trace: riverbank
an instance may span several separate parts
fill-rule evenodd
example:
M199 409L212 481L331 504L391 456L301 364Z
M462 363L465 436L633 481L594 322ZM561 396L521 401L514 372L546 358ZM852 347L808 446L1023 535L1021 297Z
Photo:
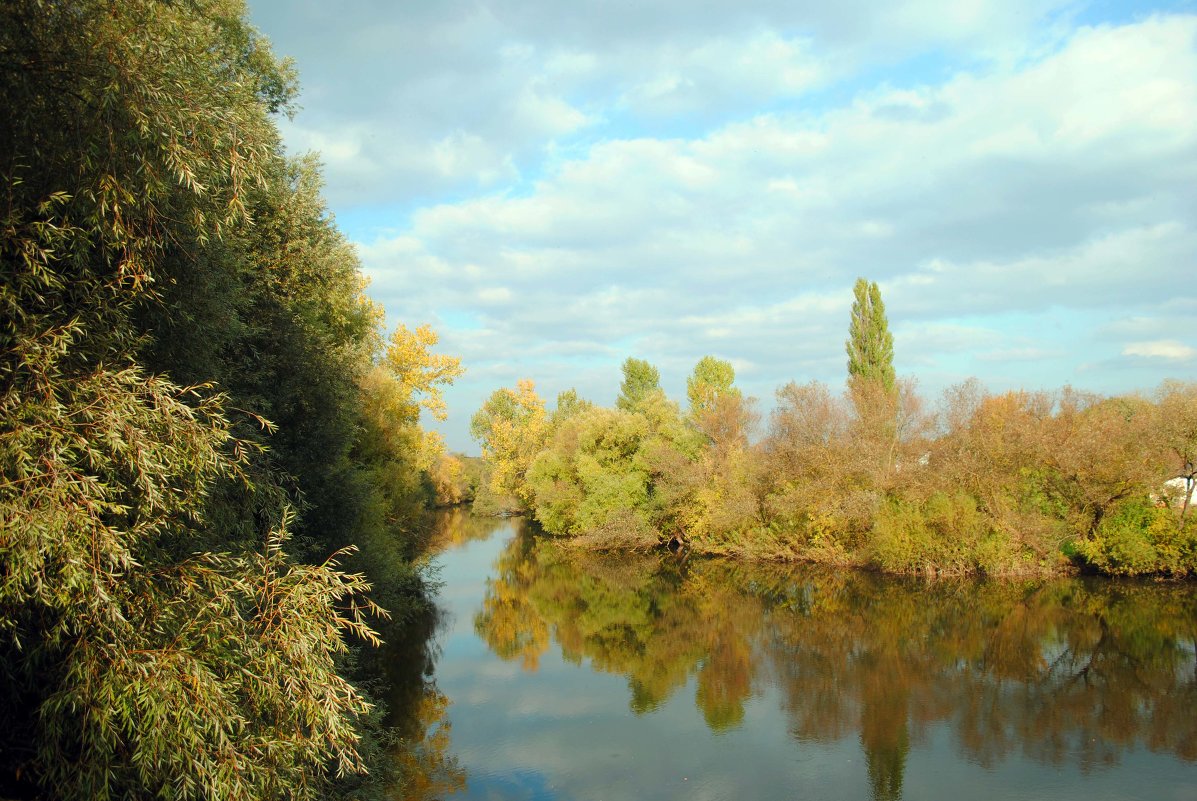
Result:
M1173 526L1174 510L1152 505L1147 513L1164 525L1144 526L1131 534L1147 534L1140 544L1151 551L1139 554L1133 564L1158 565L1167 560L1167 569L1103 569L1078 554L1082 551L1097 556L1121 544L1116 536L1127 532L1114 530L1115 536L1045 554L1012 548L1009 539L993 532L979 542L947 542L941 533L927 527L895 530L887 519L881 531L860 531L849 537L829 536L825 530L812 534L809 527L763 527L694 537L676 529L671 533L656 531L631 514L620 515L598 530L564 535L544 529L532 511L521 515L565 548L602 553L648 553L656 551L685 551L700 556L748 562L822 566L827 568L863 570L899 576L917 576L925 578L973 577L979 576L1008 579L1065 577L1088 574L1111 576L1142 576L1162 580L1190 580L1195 574L1191 566L1197 539L1192 521L1186 521L1184 529ZM1117 555L1129 563L1134 555L1119 551ZM843 541L855 542L855 547L847 547Z
M475 419L475 432L483 443L492 494L509 496L549 533L580 538L587 547L635 549L682 538L696 551L733 557L860 566L898 575L1057 575L1074 571L1181 578L1197 574L1197 515L1189 514L1197 449L1197 384L1166 383L1149 396L1103 397L1066 388L1061 391L988 393L975 381L949 389L935 406L919 397L912 382L897 382L892 391L880 383L858 380L837 398L824 384L783 386L763 437L758 435L752 403L729 388L685 412L655 387L612 409L597 407L565 392L550 413L529 382L495 393Z

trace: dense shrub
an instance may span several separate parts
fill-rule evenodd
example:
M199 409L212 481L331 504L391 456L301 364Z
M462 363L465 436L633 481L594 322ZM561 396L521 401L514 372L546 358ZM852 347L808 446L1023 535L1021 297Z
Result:
M1103 518L1092 537L1078 541L1075 546L1076 554L1089 566L1109 574L1134 575L1157 573L1184 576L1197 572L1197 528L1190 519L1184 526L1179 525L1174 510L1143 497L1120 504L1114 511Z

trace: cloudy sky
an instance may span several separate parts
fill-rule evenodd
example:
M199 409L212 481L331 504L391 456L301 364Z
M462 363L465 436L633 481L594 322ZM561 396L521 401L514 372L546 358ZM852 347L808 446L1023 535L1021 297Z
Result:
M301 111L281 124L289 149L321 153L330 208L359 253L390 321L432 324L442 335L441 351L460 355L468 372L446 395L452 412L443 429L451 448L477 453L468 433L468 419L492 390L528 376L548 400L570 386L600 404L614 401L623 359L632 354L659 366L666 391L683 398L685 376L706 353L732 361L741 386L769 409L775 388L791 380L842 384L852 283L860 275L879 282L894 334L897 368L931 394L972 375L995 389L1073 386L1108 393L1152 388L1166 377L1197 379L1197 3L976 0L895 2L778 0L485 0L437 2L250 0L251 18L281 54L295 58L302 82Z

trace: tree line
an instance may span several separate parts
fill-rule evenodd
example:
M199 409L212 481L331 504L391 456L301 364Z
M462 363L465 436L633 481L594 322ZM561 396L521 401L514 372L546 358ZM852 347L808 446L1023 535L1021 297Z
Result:
M312 798L349 785L381 751L377 710L350 677L356 644L377 642L387 606L400 618L413 608L424 578L410 563L428 532L420 513L462 470L420 425L420 410L443 415L439 390L462 371L457 359L434 353L435 331L398 325L388 338L381 310L367 298L358 260L323 204L315 161L284 156L275 119L291 112L296 90L294 71L248 23L241 0L12 1L0 6L0 271L0 721L0 796L7 798Z
M549 411L530 380L494 392L471 421L489 468L488 491L533 516L544 530L596 549L651 548L665 543L682 544L703 553L869 567L896 573L1026 575L1082 569L1111 574L1191 575L1197 568L1197 527L1190 512L1197 461L1197 383L1166 382L1152 395L1101 396L1076 390L989 392L975 379L953 387L934 405L919 395L914 381L894 374L893 342L878 286L861 278L856 284L847 342L848 380L842 395L820 382L782 386L763 434L753 401L736 389L730 362L704 356L687 380L687 409L665 396L655 367L637 358L624 361L622 386L614 408L596 406L568 390Z

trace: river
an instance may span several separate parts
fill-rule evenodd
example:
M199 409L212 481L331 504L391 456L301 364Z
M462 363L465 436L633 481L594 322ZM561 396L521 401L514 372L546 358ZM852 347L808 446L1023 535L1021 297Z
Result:
M439 623L423 648L423 671L406 671L418 685L396 688L392 708L405 735L409 798L500 799L920 799L1145 799L1197 799L1197 587L1081 578L1046 581L907 581L851 571L680 558L666 553L643 556L583 554L524 531L519 520L484 520L457 512L443 518L437 557ZM410 643L395 658L411 659Z

